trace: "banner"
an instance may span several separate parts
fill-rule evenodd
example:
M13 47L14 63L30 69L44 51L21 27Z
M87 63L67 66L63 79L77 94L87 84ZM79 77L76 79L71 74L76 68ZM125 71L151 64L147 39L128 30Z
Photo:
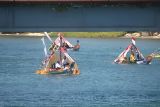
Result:
M45 37L41 38L44 48L45 57L47 57L48 56L46 46L44 39L44 38Z

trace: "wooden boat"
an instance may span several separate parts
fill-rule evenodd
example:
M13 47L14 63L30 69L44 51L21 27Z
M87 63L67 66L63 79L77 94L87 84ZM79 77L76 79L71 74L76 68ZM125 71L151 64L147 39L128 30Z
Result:
M152 60L152 56L150 55L146 57L143 56L143 55L137 47L136 48L135 38L132 38L132 40L131 44L129 44L127 48L114 60L115 63L120 64L150 64ZM127 55L130 51L130 56L131 57L127 58Z
M59 44L60 44L60 46L58 50L58 51L53 49L52 48L51 53L49 56L45 55L47 56L43 62L43 67L42 65L41 69L36 71L37 74L72 74L76 75L80 74L80 69L79 71L77 63L69 56L69 55L65 49L62 45L62 38L60 35L60 43L58 43L58 41L57 41L56 45ZM64 56L67 63L66 65L63 65L62 61L64 60L62 59ZM60 66L61 67L56 68L58 67L55 66L58 61ZM44 50L46 54L46 46L44 49ZM43 39L43 44L45 44L44 41Z

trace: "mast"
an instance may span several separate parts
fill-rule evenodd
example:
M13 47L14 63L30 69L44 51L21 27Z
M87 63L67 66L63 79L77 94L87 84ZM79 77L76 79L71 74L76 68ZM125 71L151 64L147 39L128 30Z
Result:
M61 50L62 46L62 36L60 34L60 63L62 67L62 54Z

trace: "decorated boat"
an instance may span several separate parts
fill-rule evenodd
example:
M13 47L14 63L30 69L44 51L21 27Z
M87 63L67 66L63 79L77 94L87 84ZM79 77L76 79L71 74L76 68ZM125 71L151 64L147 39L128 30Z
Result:
M127 48L122 51L120 55L114 60L115 63L120 64L150 64L152 60L152 56L150 55L146 57L143 56L143 55L137 47L136 45L135 38L132 37L131 44L129 44ZM130 56L127 55L130 54Z
M58 39L56 39L54 43L54 47L51 49L50 50L50 55L47 54L47 51L46 46L44 41L44 37L41 39L43 43L44 47L45 58L42 62L42 64L41 69L37 70L36 73L39 74L72 74L76 75L80 74L80 69L79 71L77 63L73 60L73 59L67 52L67 51L63 45L63 37L61 36L59 36ZM52 40L48 35L49 40L52 41ZM55 48L56 47L58 48Z

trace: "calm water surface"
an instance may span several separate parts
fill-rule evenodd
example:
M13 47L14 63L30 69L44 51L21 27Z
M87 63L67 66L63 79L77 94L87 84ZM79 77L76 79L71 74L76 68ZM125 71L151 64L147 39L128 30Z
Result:
M81 48L79 52L75 52L69 51L70 54L77 62L82 73L78 76L52 75L38 75L34 73L39 67L41 61L44 55L43 51L43 47L40 38L26 37L0 37L0 106L24 106L28 107L33 106L33 107L38 106L56 106L93 107L105 107L109 106L128 107L160 107L160 60L154 60L151 65L121 65L113 64L114 58L118 56L121 51L130 43L130 39L79 39L81 44ZM154 50L160 47L160 40L137 40L137 45L141 50L144 55L146 55L150 53ZM76 43L76 39L70 37L69 41L74 44Z

